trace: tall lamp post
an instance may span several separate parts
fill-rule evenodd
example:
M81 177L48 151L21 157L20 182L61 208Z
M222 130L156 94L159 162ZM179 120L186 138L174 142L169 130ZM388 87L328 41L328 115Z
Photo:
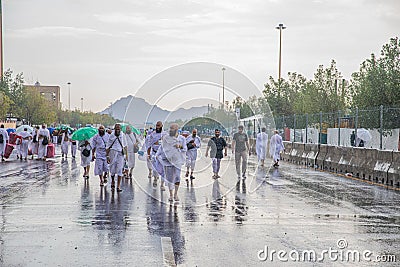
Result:
M225 106L224 91L224 73L226 69L223 67L222 68L222 104L223 110L225 110Z
M71 110L70 101L71 94L70 89L71 82L69 82L67 83L68 87L68 110L70 111Z
M285 26L281 23L275 28L279 30L280 34L279 51L279 74L278 74L279 82L280 84L281 74L281 55L282 39L282 30L287 28L285 27L287 26Z
M81 111L83 114L83 102L84 98L82 96L81 101Z

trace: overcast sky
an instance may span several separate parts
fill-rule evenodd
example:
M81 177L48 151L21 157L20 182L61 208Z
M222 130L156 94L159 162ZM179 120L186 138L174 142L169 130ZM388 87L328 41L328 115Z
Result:
M217 63L237 70L250 78L261 91L269 76L278 77L279 31L274 28L281 22L288 28L283 31L282 46L282 76L286 78L287 72L298 72L310 79L320 63L327 67L332 59L336 60L339 71L349 80L351 73L359 70L359 64L373 53L379 54L381 48L391 37L400 36L400 0L317 0L313 1L285 0L221 0L215 1L189 0L3 0L4 68L11 68L15 73L24 72L26 83L32 84L38 79L42 85L60 85L62 101L66 108L68 104L68 91L67 82L71 82L71 107L80 108L80 98L84 97L84 110L99 111L121 97L133 94L149 78L167 68L184 63L197 61ZM163 108L170 108L177 104L164 101ZM212 96L218 100L218 94Z

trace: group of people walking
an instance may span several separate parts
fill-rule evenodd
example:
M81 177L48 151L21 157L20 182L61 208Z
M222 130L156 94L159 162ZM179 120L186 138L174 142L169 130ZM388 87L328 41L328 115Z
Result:
M36 126L31 133L28 128L24 128L20 133L14 135L16 139L12 141L9 134L5 129L3 123L0 127L0 148L1 160L4 161L9 156L15 145L17 152L17 159L23 160L27 160L28 155L32 155L32 160L36 154L38 160L46 160L47 156L47 152L48 146L51 142L51 138L50 133L45 124L40 127ZM8 144L9 151L6 151Z
M170 202L179 202L178 192L181 180L181 171L184 165L186 168L185 179L192 182L195 178L195 168L198 155L198 151L201 147L202 141L196 129L184 134L180 133L178 124L174 123L170 125L168 130L164 131L162 122L158 121L155 128L144 133L145 139L142 145L142 137L133 132L130 126L126 126L126 132L122 132L120 124L115 124L114 129L106 131L105 126L100 126L97 133L90 139L77 142L71 139L71 134L67 131L61 132L61 150L62 158L67 158L70 146L73 159L78 149L81 153L81 165L84 171L83 176L85 180L89 178L91 162L94 162L94 174L100 178L100 186L107 185L109 176L111 180L111 187L121 193L121 181L124 176L129 179L133 178L133 171L135 167L136 153L140 153L140 158L147 162L149 180L153 177L153 185L155 188L160 180L160 188L163 192L168 188ZM46 159L46 147L50 140L50 134L45 124L31 134L26 129L21 134L20 157L26 160L28 153L28 149L37 150L38 159ZM249 139L242 126L238 126L238 132L233 135L231 149L235 159L236 172L238 179L246 179L248 155L251 155ZM220 129L215 129L214 134L208 141L205 156L212 159L213 179L220 179L220 169L222 157L227 156L228 145L226 140L222 137ZM262 128L256 139L256 153L261 166L264 166L267 152L268 140L267 128ZM284 148L282 139L276 130L269 143L270 153L274 160L274 167L279 166L280 153ZM7 133L4 129L4 125L0 125L0 152L3 159L4 148L9 138Z

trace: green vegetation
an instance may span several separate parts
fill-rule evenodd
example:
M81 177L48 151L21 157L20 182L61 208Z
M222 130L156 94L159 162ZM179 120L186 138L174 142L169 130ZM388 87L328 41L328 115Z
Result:
M23 121L26 124L36 125L44 123L49 125L66 124L76 127L83 126L87 124L95 124L99 123L105 125L113 125L117 121L108 115L97 114L92 112L66 111L58 109L44 98L39 92L25 87L22 73L18 74L13 77L13 73L10 69L3 73L3 78L0 82L0 120L4 120L7 118L16 118Z
M326 113L336 112L340 110L345 110L351 107L367 108L378 107L381 105L388 107L400 107L400 46L399 37L391 38L388 44L383 45L379 59L373 53L370 59L365 60L361 65L358 72L353 73L350 81L344 80L342 75L336 67L336 62L332 60L330 66L326 68L322 65L319 66L314 75L313 79L308 80L300 74L294 73L288 73L288 81L282 78L278 81L271 77L269 78L269 82L265 84L264 97L269 104L274 116L286 116L296 114L313 114L321 112Z

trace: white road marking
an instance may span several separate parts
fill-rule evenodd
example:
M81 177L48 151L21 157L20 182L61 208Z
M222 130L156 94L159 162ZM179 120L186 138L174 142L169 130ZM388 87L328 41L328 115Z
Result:
M166 266L176 266L174 254L173 250L172 241L170 237L161 237L161 243L163 258L163 265Z

